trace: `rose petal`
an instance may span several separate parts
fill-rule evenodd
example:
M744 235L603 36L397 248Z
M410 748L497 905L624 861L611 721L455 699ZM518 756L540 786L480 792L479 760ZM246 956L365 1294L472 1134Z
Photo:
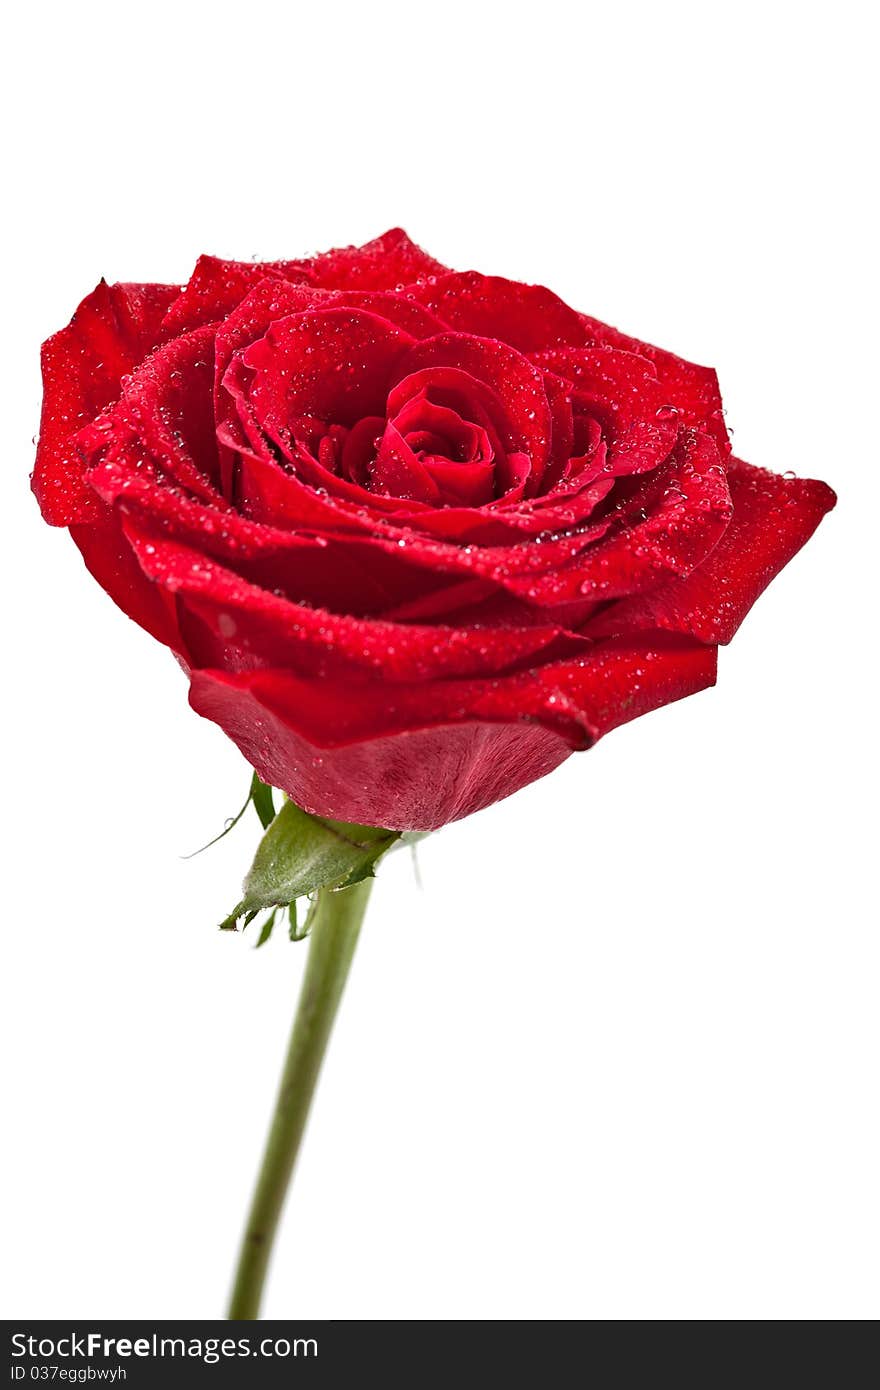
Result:
M505 345L465 334L443 334L414 344L400 365L401 379L428 369L448 369L465 374L482 389L477 396L485 406L492 396L501 403L504 417L492 419L506 452L529 454L535 491L550 457L552 423L549 405L541 373L521 354ZM457 407L464 417L467 413L463 408Z
M695 364L674 354L622 333L617 329L585 315L579 315L591 341L635 353L649 360L656 369L658 379L665 388L669 403L680 411L686 424L705 425L724 453L730 453L730 442L725 424L719 385L714 369Z
M401 435L395 424L389 422L383 431L376 455L371 461L368 470L373 492L378 495L441 507L442 501L440 488L422 462Z
M552 606L576 600L579 595L608 599L654 587L671 574L684 575L694 569L717 543L729 523L732 509L724 468L715 442L707 434L683 434L668 464L646 476L632 480L628 493L621 493L621 483L608 498L615 506L594 518L594 526L602 519L606 525L599 544L591 533L589 543L575 548L568 562L533 577L517 576L508 583L512 591L535 603Z
M457 331L500 341L526 354L560 346L580 346L589 341L589 334L580 316L548 289L469 271L461 273L452 272L424 285L416 286L412 292L418 300Z
M351 427L365 416L385 413L385 402L397 368L414 340L405 331L367 311L334 308L298 314L272 323L264 338L257 340L233 361L224 379L233 393L246 394L260 426L282 448L290 443L290 419L302 416Z
M305 284L311 282L308 271L301 262L243 262L202 255L198 260L188 282L170 304L162 324L164 336L171 337L223 319L247 294L252 287L266 278Z
M285 790L300 806L321 816L396 829L431 830L501 799L553 769L576 747L585 748L610 728L714 683L715 651L702 645L660 637L652 645L601 643L587 659L549 664L532 673L489 681L457 681L409 687L373 680L358 684L302 680L286 672L265 670L234 675L214 670L192 671L190 701L196 712L220 724L266 781Z
M154 637L182 656L186 650L177 623L173 597L146 577L131 549L117 517L109 515L97 524L71 525L70 533L81 553L89 571L118 607Z
M352 545L352 538L332 529L334 515L331 499L320 497L300 484L304 522L296 532L258 522L238 513L207 505L176 490L150 472L146 458L139 469L131 461L107 457L96 463L89 474L92 486L107 503L115 506L145 530L175 538L221 560L253 582L313 604L356 613L378 612L433 595L450 584L447 576L432 569L429 556L417 568L408 563L398 541L391 539L387 545L374 545L368 530ZM313 516L305 509L309 501L315 510ZM481 587L470 583L469 592ZM458 547L445 548L458 554Z
M139 364L155 344L163 314L178 291L176 286L119 284L109 285L104 280L79 306L68 325L42 345L42 367L44 391L39 444L31 482L45 520L56 526L101 519L103 513L99 502L84 481L82 460L72 438L119 395L121 378Z
M606 608L585 631L597 636L638 631L654 627L689 634L707 643L728 644L756 599L809 538L837 498L823 482L778 476L735 459L728 480L734 510L730 524L710 555L688 576L633 599L625 599Z
M135 468L142 467L145 459L171 482L225 509L228 505L217 493L219 467L212 394L213 378L214 330L210 325L160 346L125 381L119 402L77 436L76 442L88 466L109 455L122 462L128 454Z
M335 289L377 290L401 289L422 277L443 274L446 268L416 245L401 228L395 228L359 247L351 246L326 252L306 262L311 280L315 285Z
M685 412L668 407L666 390L658 380L654 365L635 354L611 348L595 346L587 349L564 349L536 354L531 358L542 370L552 372L551 381L562 380L568 384L569 398L576 417L585 413L593 420L601 422L606 451L594 470L617 476L652 468L668 457L677 437L679 425L685 422Z
M233 672L260 666L277 666L304 675L344 679L370 672L391 683L433 680L502 673L541 653L544 659L585 646L584 639L572 638L562 642L560 630L553 625L517 627L420 625L361 618L297 603L256 586L192 548L162 539L127 522L124 532L142 570L153 587L177 598L181 625L186 628L190 664L214 666ZM199 627L186 626L185 614L196 614L200 620Z

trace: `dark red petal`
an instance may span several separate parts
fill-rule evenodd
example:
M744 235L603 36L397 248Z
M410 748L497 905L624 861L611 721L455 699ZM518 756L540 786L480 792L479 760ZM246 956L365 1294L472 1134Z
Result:
M689 574L717 542L730 521L731 505L724 470L715 443L706 435L683 435L668 463L642 478L636 478L622 497L620 482L608 498L614 506L598 509L585 529L579 527L566 539L526 549L550 551L555 563L507 574L505 588L529 602L548 607L577 602L578 598L610 599L654 588L671 575Z
M480 509L493 500L495 483L495 470L491 461L478 459L465 462L456 461L440 456L431 456L424 459L425 468L440 490L445 508L450 505Z
M481 459L487 462L491 457L491 446L486 431L475 423L464 420L458 412L449 407L433 403L425 392L409 399L393 421L403 435L412 441L413 435L424 439L423 452L431 452L427 444L433 439L440 447L434 452L444 452L444 457L455 458L462 463Z
M266 782L279 787L295 785L294 800L308 812L330 818L403 830L431 830L479 810L549 773L570 755L571 749L557 733L537 725L473 722L426 728L348 745L329 754L302 735L280 715L271 710L245 682L239 689L226 677L203 671L192 673L190 702L195 711L220 725Z
M449 274L415 288L413 292L419 301L434 312L455 330L501 341L526 354L560 346L580 346L589 341L589 334L580 316L548 289L469 271Z
M375 314L403 329L414 338L433 336L445 326L419 304L401 295L383 291L333 291L308 285L296 285L277 279L262 279L241 300L217 330L217 374L221 379L234 354L265 334L273 322L307 310L327 308L359 308Z
M442 504L440 488L422 462L402 436L394 423L388 423L383 431L375 456L367 466L372 489L376 494L394 498L431 504L439 508Z
M574 418L571 385L565 378L545 369L543 373L544 387L551 415L551 458L546 469L542 485L545 493L551 492L565 472L571 458L574 446ZM601 437L601 427L596 423L597 436Z
M179 293L176 286L120 284L109 285L102 281L77 309L68 326L46 341L41 352L44 391L40 435L32 484L45 520L56 526L101 519L104 510L83 479L82 456L72 442L74 436L119 395L121 378L142 361L157 341L161 319L169 303Z
M704 424L724 452L730 452L730 442L725 424L720 391L714 369L695 364L674 354L627 335L612 327L582 314L581 320L591 341L639 354L654 364L658 379L666 389L669 403L682 412L686 424Z
M243 400L246 375L239 370L223 385L224 376L236 354L267 333L272 323L302 312L324 308L361 308L404 330L415 338L434 335L442 326L425 309L400 295L382 291L334 291L290 284L280 280L263 280L252 289L217 330L215 366L215 410L220 441L221 484L224 495L240 497L242 491L236 492L237 462L234 451L246 437L259 452L259 441L254 429L246 428L251 412ZM326 486L323 480L315 486Z
M335 424L354 425L362 416L384 414L386 397L397 368L414 339L403 330L365 310L331 309L301 313L272 323L264 337L251 344L240 357L234 359L224 379L233 393L246 394L261 428L282 447L290 440L289 424L292 418L309 417Z
M540 544L473 545L434 539L359 508L322 495L272 464L253 455L249 456L248 493L242 504L245 515L208 506L180 493L126 459L104 458L90 471L90 482L102 498L125 509L140 520L240 567L243 559L267 587L280 587L315 603L362 612L394 608L460 583L463 578L514 587L520 576L530 579L555 570L605 532L611 523L605 520L571 538L551 539ZM487 513L457 513L465 528ZM450 611L440 598L441 609L427 611ZM439 517L452 508L429 514Z
M359 683L301 680L286 672L265 670L234 675L212 670L192 671L190 700L194 710L221 725L264 779L288 792L296 802L317 815L397 829L433 829L489 805L552 770L575 747L586 747L610 728L714 683L715 649L661 638L651 644L600 644L589 658L547 665L534 672L490 681L455 681L407 687L376 680Z
M475 382L484 387L502 404L504 418L492 420L507 452L524 452L530 456L535 483L539 482L550 455L551 433L551 415L542 375L529 361L514 349L500 343L464 334L444 334L415 344L400 365L401 380L426 369L447 369L466 374ZM459 411L465 417L465 408Z
M258 444L255 449L240 446L238 450L238 478L236 495L240 511L250 519L269 525L291 528L322 526L328 530L355 530L368 534L377 529L384 530L389 522L397 529L397 515L402 507L409 513L430 516L434 513L427 503L414 500L403 502L395 497L369 491L366 485L334 472L319 459L300 448L292 450L293 472L281 467L267 445ZM356 463L366 468L372 460L372 448L367 448L367 438L373 435L375 418L367 416L349 431L351 450L343 453L343 468ZM385 421L380 421L380 433L385 431Z
M575 417L584 415L601 423L608 453L597 467L613 477L654 467L668 456L675 442L680 424L689 424L685 411L668 407L666 390L657 379L655 365L634 354L611 348L593 346L586 349L563 349L534 355L533 360L543 371L553 373L548 377L553 394L558 390L556 381L566 380Z
M297 476L279 466L267 449L238 447L238 500L240 512L251 521L276 528L322 530L326 533L356 532L388 541L401 555L419 541L419 534L454 542L450 559L453 567L470 564L467 556L460 560L460 545L509 546L563 522L582 519L612 483L612 479L587 496L562 499L566 506L553 511L504 511L495 507L430 506L424 502L371 492L343 477L333 475L315 460L297 456ZM524 455L507 457L506 465L521 464L525 474L529 464ZM360 424L351 431L352 451L362 444ZM363 424L363 433L372 439L375 421L369 417ZM522 483L503 499L522 499ZM425 561L430 567L435 556L432 550Z
M157 639L182 655L186 653L177 623L173 596L146 577L136 558L116 516L108 513L105 519L95 524L70 526L70 533L82 555L88 570L121 610Z
M78 435L76 442L86 461L87 474L94 462L111 456L122 463L128 457L138 470L148 461L154 473L221 508L227 506L216 490L220 478L213 401L214 328L209 325L160 346L125 380L119 402Z
M427 564L414 570L402 559L404 552L394 540L386 547L375 547L369 537L354 547L341 534L327 535L336 518L331 501L300 485L303 524L296 532L261 523L233 511L225 511L192 498L151 475L148 468L134 469L130 461L108 458L95 465L89 479L103 500L159 536L173 537L225 562L260 586L287 593L313 605L360 613L380 612L433 593L449 583L443 575L435 574Z
M706 434L684 433L668 463L645 477L634 479L628 494L609 511L595 518L605 522L605 531L593 544L576 547L568 563L533 577L517 576L508 586L512 592L541 605L553 606L574 601L580 596L609 599L654 587L671 575L688 575L717 543L729 523L732 509L724 468L715 442ZM618 499L621 483L608 498Z
M395 228L359 247L352 246L328 251L306 262L313 284L333 289L374 290L401 289L422 277L444 274L446 268L416 245L401 228Z
M503 441L505 409L499 397L487 383L476 379L466 371L446 366L436 366L404 374L391 390L387 402L387 417L393 421L412 401L427 398L455 412L459 417L485 432L492 453L498 460L504 456L505 446Z
M491 538L501 544L460 544L471 529L502 513L485 511L479 516L458 509L450 541L418 533L415 513L403 527L388 517L319 492L257 454L248 455L247 490L241 503L248 517L194 504L124 459L105 458L91 471L91 482L101 496L170 529L170 533L219 555L260 557L261 574L273 576L269 587L296 585L303 596L342 609L348 602L355 611L376 611L376 581L388 610L468 578L494 583L537 605L553 607L612 597L658 582L658 576L696 564L723 526L728 503L723 470L711 439L688 440L674 468L646 481L644 498L636 491L620 514L614 511L575 528L575 533L543 536L540 543L503 543L512 536L520 542L530 530L510 528ZM570 524L582 506L588 516L596 500L589 487L557 509L542 512L543 528ZM323 546L314 577L308 578L308 556ZM340 578L331 582L332 601L320 590L317 573L325 585L338 570ZM642 522L636 517L643 500L653 508ZM686 475L689 497L672 486ZM669 497L653 497L650 490L668 491Z
M779 476L736 460L727 477L733 504L733 517L719 543L689 576L632 599L610 605L585 630L591 634L630 633L656 627L688 634L708 643L725 644L730 641L755 600L808 539L837 498L823 482Z
M199 616L203 635L189 631L190 664L215 666L233 672L258 666L275 666L301 675L346 678L367 673L392 683L491 675L508 670L550 648L561 636L553 625L521 627L429 626L360 618L298 603L256 586L194 549L162 539L127 522L124 530L150 587L176 596L183 611ZM563 644L571 651L584 644L582 639Z
M316 293L314 308L331 307L362 309L404 330L415 339L427 338L445 330L447 324L420 304L407 296L390 291L376 290L365 291L351 290L330 291L325 289L321 294L320 301Z
M268 278L308 284L310 276L300 262L243 262L226 260L203 254L198 260L187 284L175 297L166 314L162 325L165 337L174 336L223 319L247 295L248 291L261 281Z

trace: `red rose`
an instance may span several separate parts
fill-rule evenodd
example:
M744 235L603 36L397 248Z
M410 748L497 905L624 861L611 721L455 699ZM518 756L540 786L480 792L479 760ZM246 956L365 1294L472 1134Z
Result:
M192 706L223 727L263 778L317 815L391 828L431 829L492 803L537 778L617 725L714 682L718 644L727 642L762 589L804 543L835 499L824 483L779 477L732 458L715 374L576 313L546 289L472 273L451 273L395 230L371 243L302 261L252 264L201 258L186 287L102 283L43 349L45 399L33 486L47 521L69 527L90 571L122 609L175 652L190 676Z

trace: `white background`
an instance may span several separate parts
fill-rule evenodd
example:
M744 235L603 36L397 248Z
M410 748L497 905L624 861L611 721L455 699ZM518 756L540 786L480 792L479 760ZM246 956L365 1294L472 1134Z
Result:
M443 262L548 284L575 306L719 369L737 450L755 463L828 479L841 503L759 604L721 661L719 687L632 724L520 795L434 837L423 847L421 893L404 854L383 868L327 1065L270 1278L266 1315L350 1318L845 1319L876 1317L878 1221L876 807L877 301L869 204L872 65L865 7L853 4L371 5L167 4L19 6L5 94L14 198L4 219L4 695L3 1056L5 1075L3 1314L36 1317L220 1317L306 949L216 933L258 839L255 819L196 861L181 861L240 805L248 770L219 730L190 713L175 661L118 612L88 576L66 534L45 528L27 488L39 408L38 347L100 278L183 281L200 250L244 258L297 256L402 225Z

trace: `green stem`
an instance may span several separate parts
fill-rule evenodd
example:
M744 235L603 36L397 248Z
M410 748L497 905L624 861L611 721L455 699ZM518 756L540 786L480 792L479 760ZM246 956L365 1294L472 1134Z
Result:
M242 1244L228 1315L229 1319L256 1319L272 1246L329 1037L350 966L372 884L369 878L352 887L338 891L320 890L312 924L306 970L270 1130Z

